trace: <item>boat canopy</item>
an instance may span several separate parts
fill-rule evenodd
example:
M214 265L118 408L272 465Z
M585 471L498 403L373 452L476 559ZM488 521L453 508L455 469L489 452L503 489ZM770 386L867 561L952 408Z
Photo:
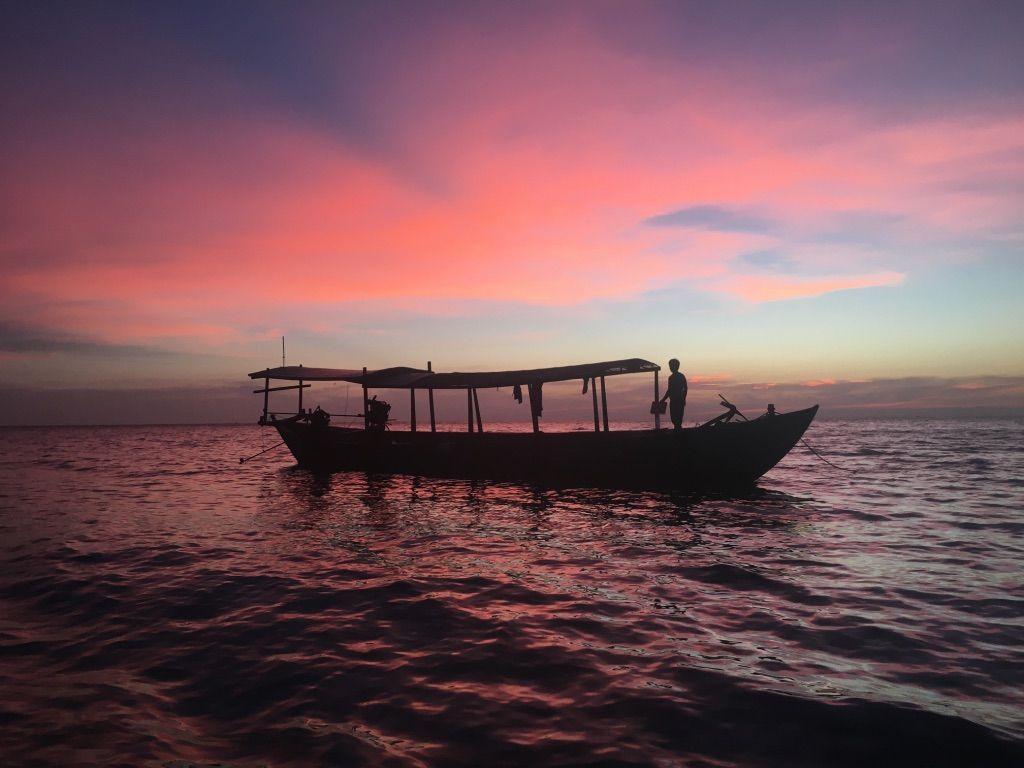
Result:
M344 381L372 388L445 389L465 389L537 384L636 373L660 371L660 365L638 358L545 368L493 372L443 373L406 367L395 367L369 371L345 369L316 368L300 366L285 366L249 373L250 379L260 379L309 382L314 381Z

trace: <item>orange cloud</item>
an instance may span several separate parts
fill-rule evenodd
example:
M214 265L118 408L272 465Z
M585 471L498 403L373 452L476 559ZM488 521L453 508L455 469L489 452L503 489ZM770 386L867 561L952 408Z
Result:
M905 278L904 274L893 272L885 272L872 274L830 278L818 278L787 276L737 276L718 283L717 289L750 302L765 302L815 297L835 291L899 285Z

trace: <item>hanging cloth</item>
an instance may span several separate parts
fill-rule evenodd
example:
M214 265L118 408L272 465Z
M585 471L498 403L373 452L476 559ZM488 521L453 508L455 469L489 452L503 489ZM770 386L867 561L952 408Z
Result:
M515 384L513 387L513 398L521 405L523 401L523 395L521 385Z

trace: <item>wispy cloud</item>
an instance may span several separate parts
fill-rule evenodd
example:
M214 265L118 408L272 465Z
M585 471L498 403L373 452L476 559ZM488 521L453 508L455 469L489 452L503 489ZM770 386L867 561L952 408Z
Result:
M744 265L749 265L765 271L773 272L790 273L797 271L799 266L797 262L789 256L777 250L764 250L739 254L737 261Z
M814 297L839 291L898 286L905 278L904 274L896 272L883 272L857 275L822 277L788 275L732 276L717 282L715 286L718 290L749 302L762 302L781 301Z
M980 377L966 378L920 377L885 378L855 381L835 380L820 380L801 382L726 385L735 395L748 401L754 399L778 403L783 410L795 410L802 403L816 402L822 405L821 415L826 418L876 418L928 416L1020 418L1024 415L1024 377Z
M101 357L110 357L133 358L141 356L165 356L173 353L160 347L125 344L116 344L103 340L97 340L45 328L35 328L0 322L0 356L4 353L22 355L49 355L63 353Z
M647 218L644 223L658 227L679 227L707 229L730 232L770 233L773 229L771 223L763 218L741 210L734 210L714 205L698 205Z

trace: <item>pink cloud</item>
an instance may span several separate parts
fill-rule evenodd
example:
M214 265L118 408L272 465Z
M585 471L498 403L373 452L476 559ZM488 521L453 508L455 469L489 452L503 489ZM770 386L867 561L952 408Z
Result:
M4 280L0 293L11 311L118 342L186 336L223 344L254 307L331 306L353 301L482 300L561 306L630 298L675 282L752 302L781 301L901 283L910 267L900 247L864 252L787 244L786 236L811 232L836 210L885 210L911 219L907 237L930 241L1008 220L1013 205L949 190L976 156L1019 149L1024 122L1015 118L967 122L934 120L894 129L876 127L851 108L786 102L725 74L612 51L570 18L550 25L528 26L505 38L482 37L467 26L451 25L419 45L415 70L382 81L373 116L385 126L381 152L369 152L318 125L276 113L184 115L169 126L148 126L129 138L115 130L117 117L55 141L32 139L1 188L16 212L2 240ZM644 227L651 215L705 203L757 208L778 225L778 232L742 233ZM737 255L769 248L792 248L801 273L750 275L735 266ZM213 312L226 318L222 324L203 320Z
M693 385L720 384L725 384L734 381L734 377L727 374L716 373L712 374L696 374L688 376L688 384Z

